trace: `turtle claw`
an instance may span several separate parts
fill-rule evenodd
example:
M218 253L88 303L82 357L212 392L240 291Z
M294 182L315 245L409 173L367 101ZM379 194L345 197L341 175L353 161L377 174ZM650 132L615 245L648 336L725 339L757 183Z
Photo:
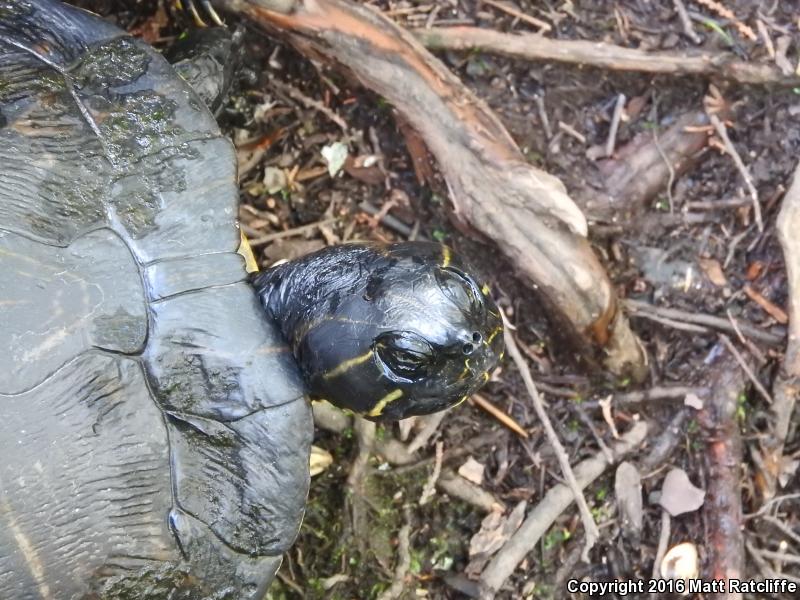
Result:
M208 27L209 25L203 17L207 17L215 26L225 27L224 23L219 15L214 8L209 0L199 0L200 7L202 8L203 16L194 0L175 0L176 7L185 13L189 14L197 27Z

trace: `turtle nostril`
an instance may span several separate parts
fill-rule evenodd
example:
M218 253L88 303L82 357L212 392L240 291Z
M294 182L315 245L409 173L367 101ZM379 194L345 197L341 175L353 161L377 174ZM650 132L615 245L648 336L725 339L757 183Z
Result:
M472 335L472 339L475 344L477 344L481 343L482 339L482 335L478 332L474 332Z
M462 346L462 350L463 354L467 355L471 354L474 350L474 346L470 343L466 343Z

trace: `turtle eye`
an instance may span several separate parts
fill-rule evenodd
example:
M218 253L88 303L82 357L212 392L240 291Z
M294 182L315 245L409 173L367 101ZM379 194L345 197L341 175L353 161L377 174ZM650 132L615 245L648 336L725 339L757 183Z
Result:
M429 343L420 336L411 332L387 332L376 338L375 349L381 361L396 375L407 379L416 378L426 375L429 367L433 360L433 349Z
M468 311L474 314L480 313L483 307L482 296L479 286L469 275L458 269L453 267L446 267L436 271L436 278L439 285L445 295L457 306L464 311Z

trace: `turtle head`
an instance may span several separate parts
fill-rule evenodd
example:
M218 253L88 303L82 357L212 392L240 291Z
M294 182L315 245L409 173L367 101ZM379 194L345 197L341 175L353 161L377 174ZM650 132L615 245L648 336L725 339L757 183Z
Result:
M294 263L289 263L264 274L255 281L267 309L280 322L306 380L310 394L373 419L390 420L436 412L463 401L488 380L503 351L502 324L497 307L489 295L488 287L479 285L449 248L435 243L413 242L388 245L347 245L330 248Z

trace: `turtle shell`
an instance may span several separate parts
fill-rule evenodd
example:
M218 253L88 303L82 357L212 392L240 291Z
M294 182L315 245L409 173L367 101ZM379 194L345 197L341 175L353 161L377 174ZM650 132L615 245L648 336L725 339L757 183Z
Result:
M155 50L89 13L48 0L0 0L0 336L5 348L0 365L0 599L221 599L261 598L299 527L308 488L308 460L313 424L300 375L276 324L268 322L248 281L238 248L236 167L234 150L196 94Z

